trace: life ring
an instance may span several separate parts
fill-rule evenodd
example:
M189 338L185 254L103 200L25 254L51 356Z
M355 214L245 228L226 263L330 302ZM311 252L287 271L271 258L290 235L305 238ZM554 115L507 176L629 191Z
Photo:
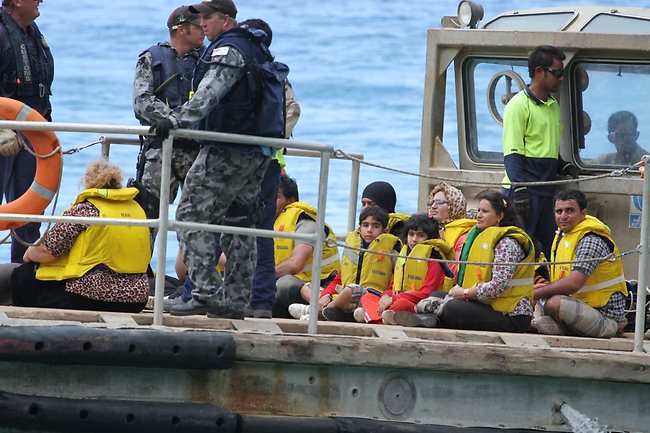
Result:
M29 140L36 155L52 155L46 158L36 157L36 171L34 181L26 192L12 202L0 205L0 213L29 214L37 215L43 213L59 189L62 167L62 152L53 152L60 148L59 140L53 131L41 131L30 130L22 132ZM40 113L23 103L13 99L0 97L0 118L7 120L45 122L46 120ZM0 221L0 230L20 227L28 223L23 221Z

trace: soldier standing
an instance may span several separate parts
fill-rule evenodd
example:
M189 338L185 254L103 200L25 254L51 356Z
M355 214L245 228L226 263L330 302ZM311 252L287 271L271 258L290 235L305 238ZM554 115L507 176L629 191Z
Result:
M198 84L191 100L154 125L158 139L165 139L172 128L194 124L201 130L255 135L257 126L255 115L256 102L249 97L251 83L245 79L245 68L253 62L260 64L268 60L269 50L261 42L251 39L248 30L237 28L236 17L237 9L232 0L210 0L190 7L191 12L201 13L201 24L207 37L211 43L204 53L195 71L193 81ZM236 224L243 227L254 227L256 220L249 217L260 213L258 197L262 180L271 155L271 149L267 147L242 145L224 142L203 142L198 156L188 173L176 216L177 220L213 224L217 223ZM171 307L171 315L207 314L211 317L244 319L244 309L249 300L256 259L255 239L250 236L222 234L221 245L228 259L223 280L216 270L215 240L211 232L181 229L178 233L181 249L190 276L197 286L188 302ZM278 136L282 136L284 124Z
M28 105L40 113L46 120L51 121L50 89L54 75L54 61L49 47L34 21L40 14L39 7L42 0L23 1L3 0L0 12L0 96L18 100ZM8 203L15 200L27 191L34 180L36 169L36 159L22 146L15 145L0 150L0 176L2 183L0 190ZM16 236L25 242L34 243L40 236L40 223L33 222L15 229ZM27 247L16 240L12 238L11 251L11 262L22 263L23 256Z
M170 42L162 42L150 47L141 54L136 65L133 96L133 105L136 118L144 125L149 126L158 121L167 117L173 109L181 105L189 99L192 74L203 47L204 34L200 24L200 16L190 12L188 6L182 6L175 9L170 15L167 22L170 36ZM138 159L136 185L140 190L137 200L144 209L148 218L158 218L160 197L162 154L162 142L154 137L146 136ZM198 143L184 139L176 139L173 146L169 203L173 202L181 185L199 151Z

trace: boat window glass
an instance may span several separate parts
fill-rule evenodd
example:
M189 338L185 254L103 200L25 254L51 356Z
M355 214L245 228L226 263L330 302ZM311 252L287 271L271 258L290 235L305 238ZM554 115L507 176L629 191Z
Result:
M503 30L542 31L560 31L566 28L573 20L576 15L572 10L565 12L538 13L530 14L521 14L501 16L485 24L483 28L491 30Z
M578 72L571 74L571 86L576 108L574 115L575 119L579 158L583 166L606 169L631 165L639 161L642 155L649 152L645 150L650 148L650 111L646 109L650 96L650 65L609 63L582 62L574 65L571 70Z
M472 58L466 61L463 66L463 85L465 97L465 133L468 157L475 163L503 163L502 142L502 124L503 110L507 102L530 81L528 77L527 60L523 59Z
M600 13L593 18L580 30L584 32L618 34L642 34L646 35L650 33L650 19L646 18L618 15L606 13Z

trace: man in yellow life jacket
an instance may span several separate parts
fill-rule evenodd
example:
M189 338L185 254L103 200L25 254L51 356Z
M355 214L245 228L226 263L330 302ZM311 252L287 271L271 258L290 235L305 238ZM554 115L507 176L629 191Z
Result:
M559 335L567 334L603 338L610 338L616 335L626 324L624 309L627 292L623 267L619 256L619 250L611 237L609 228L596 218L587 214L587 200L582 192L575 190L565 190L556 194L554 201L555 220L558 227L551 251L550 283L535 284L534 299L542 301L544 315L533 320L533 325L540 333ZM612 261L608 260L586 262L584 260L607 257L613 253L616 258ZM562 264L568 261L577 263Z
M277 280L276 304L273 311L273 317L291 317L288 312L289 305L303 302L300 290L304 284L311 281L314 245L303 241L281 238L274 238L275 271ZM274 230L278 231L311 234L316 233L316 209L306 203L299 201L298 187L295 180L282 174L278 191L275 223ZM336 246L324 245L321 261L321 287L326 287L340 269L338 250ZM333 231L326 223L325 232L327 240L337 240Z

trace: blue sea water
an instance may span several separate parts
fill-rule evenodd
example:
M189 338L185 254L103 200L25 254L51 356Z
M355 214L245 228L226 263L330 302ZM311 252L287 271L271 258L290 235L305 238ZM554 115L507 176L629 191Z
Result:
M293 135L296 139L326 143L348 152L362 153L367 161L409 171L418 171L427 28L439 26L442 15L456 15L456 1L409 0L405 1L371 0L332 0L325 2L314 0L237 0L238 19L263 18L271 25L274 34L272 48L276 58L291 66L290 78L303 113ZM182 3L168 0L114 0L107 2L83 0L47 0L40 6L41 16L36 20L55 56L55 77L52 100L54 121L61 122L136 125L131 103L134 66L140 52L156 42L168 39L165 23L170 12ZM338 235L346 232L350 162L331 161L326 219ZM374 180L386 180L393 184L398 193L397 211L411 213L417 210L417 178L362 165L360 187ZM77 154L65 156L63 179L56 215L72 202L81 188L79 180L87 163L101 156L99 146L94 146ZM289 156L287 172L298 181L302 200L315 204L318 184L319 161ZM131 145L111 149L111 159L122 167L125 179L134 176L137 149ZM507 10L534 6L522 2L489 0L482 2L487 18ZM59 133L64 149L76 148L95 141L99 135ZM175 237L172 232L168 249L167 272L172 273L176 248ZM8 262L8 245L0 247L0 262ZM573 0L571 4L609 4L601 1ZM539 7L547 7L567 3L549 0Z

